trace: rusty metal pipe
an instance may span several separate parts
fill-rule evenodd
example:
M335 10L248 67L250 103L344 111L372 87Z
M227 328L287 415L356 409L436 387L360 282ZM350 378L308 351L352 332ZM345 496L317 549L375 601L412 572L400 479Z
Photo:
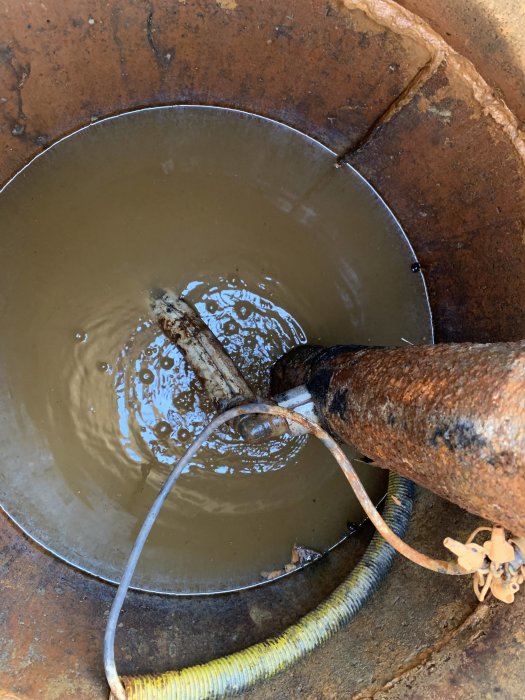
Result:
M312 347L293 351L279 361L274 370L272 390L279 391L304 382L313 398L321 422L331 434L352 445L369 457L379 466L393 470L468 510L504 527L517 535L525 536L525 341L510 343L480 344L445 344L432 346L397 348L369 348L341 346L327 349Z

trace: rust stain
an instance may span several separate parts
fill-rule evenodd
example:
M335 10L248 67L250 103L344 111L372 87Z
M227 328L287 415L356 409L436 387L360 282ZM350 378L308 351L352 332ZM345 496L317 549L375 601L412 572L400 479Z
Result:
M525 165L525 136L516 117L507 106L504 101L495 95L494 91L480 75L471 61L457 52L426 22L422 18L391 0L339 0L347 9L359 9L377 22L387 27L391 30L421 43L432 52L432 62L428 72L429 77L443 62L469 86L473 97L479 105L485 115L490 116L506 134Z
M447 632L432 646L421 651L406 665L402 668L400 668L394 677L380 687L376 687L364 690L352 696L352 700L363 700L367 699L372 700L377 695L382 694L398 685L408 674L422 668L430 662L433 656L444 648L457 637L462 634L476 628L483 622L487 620L490 612L490 606L482 603L477 606L473 611L469 613L461 623Z
M522 243L525 196L525 168L516 150L492 119L483 115L468 87L443 64L436 72L413 101L373 135L361 150L348 158L349 162L371 181L393 207L416 251L427 285L435 323L436 338L441 341L463 341L516 340L525 337L525 253ZM445 122L427 111L430 106L453 113ZM425 111L420 110L418 103L422 98L427 101Z
M460 54L470 58L478 70L504 99L511 109L521 121L525 122L525 90L523 52L517 47L519 30L523 23L523 13L521 0L511 0L503 3L499 0L478 0L466 3L455 0L443 0L438 4L431 0L400 0L400 4L427 20L436 31Z
M281 120L312 135L339 152L362 135L428 60L428 52L410 39L377 30L377 24L361 13L358 31L337 12L320 5L291 0L284 9L281 3L252 1L230 12L211 0L195 3L144 2L91 5L85 0L76 5L74 13L54 0L22 12L8 12L2 19L0 43L16 48L16 70L30 59L32 74L23 85L25 128L21 137L1 132L0 142L6 146L6 156L0 165L0 181L5 181L40 148L96 117L148 105L172 103L218 104L252 111ZM19 81L7 64L0 63L0 95L12 100ZM85 18L96 13L96 27L89 25ZM10 102L6 102L14 125L17 120ZM368 66L374 65L374 75L369 75Z

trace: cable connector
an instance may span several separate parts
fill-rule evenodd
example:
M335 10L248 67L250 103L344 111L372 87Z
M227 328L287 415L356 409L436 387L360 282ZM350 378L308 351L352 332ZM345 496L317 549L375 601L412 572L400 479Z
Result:
M459 542L451 538L445 538L443 545L457 556L459 566L467 573L473 573L473 588L477 599L484 602L489 590L496 599L509 604L514 602L515 595L525 580L525 539L507 537L503 527L495 525L491 527L479 527L470 536L465 544ZM489 532L490 536L482 545L473 542L480 532Z

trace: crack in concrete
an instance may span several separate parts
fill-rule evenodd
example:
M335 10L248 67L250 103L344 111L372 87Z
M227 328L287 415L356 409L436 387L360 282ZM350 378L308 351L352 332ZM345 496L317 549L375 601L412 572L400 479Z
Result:
M10 70L15 80L15 86L13 90L16 96L17 106L17 114L15 120L11 120L11 133L15 136L20 136L25 134L27 117L24 112L23 97L22 91L27 80L31 72L31 62L19 64L15 63L15 59L12 47L6 43L0 46L0 62Z
M125 53L125 47L120 35L120 25L121 9L118 5L112 8L110 19L113 41L117 49L119 57L119 61L121 66L121 76L126 85L128 82L127 61Z
M438 68L440 64L436 63L435 57L431 57L416 73L401 92L397 95L381 114L372 123L363 136L346 148L337 158L337 162L341 163L349 157L355 154L373 139L378 132L381 126L388 122L411 101L421 90L421 89Z
M161 49L158 45L154 37L156 30L153 20L155 11L152 2L149 5L149 11L146 22L146 34L148 43L154 55L159 68L163 71L170 65L175 56L175 47L170 47L165 50Z
M149 46L154 56L159 72L159 89L161 94L166 93L166 81L168 69L172 63L176 54L176 50L174 46L163 49L159 44L155 38L155 33L157 30L154 24L154 19L155 9L152 2L149 2L148 9L149 9L146 21L146 35Z
M157 47L153 36L154 30L153 22L154 10L152 4L150 4L149 11L146 22L146 32L148 43L155 56L156 60L158 60L159 52Z
M492 606L485 604L479 604L459 625L445 634L433 645L425 649L418 654L407 664L399 669L395 676L394 676L380 687L370 688L353 695L351 700L372 700L380 693L386 692L402 681L411 672L418 672L425 666L432 656L443 649L458 636L463 632L471 629L485 621L489 614ZM471 640L474 641L480 635L478 634Z
M350 11L361 10L372 20L399 35L410 37L421 45L425 46L430 53L435 68L445 60L451 71L458 75L470 89L483 114L490 116L503 131L509 139L525 164L525 134L521 129L517 118L504 102L487 83L470 60L453 49L438 32L420 17L391 0L338 0L339 5Z

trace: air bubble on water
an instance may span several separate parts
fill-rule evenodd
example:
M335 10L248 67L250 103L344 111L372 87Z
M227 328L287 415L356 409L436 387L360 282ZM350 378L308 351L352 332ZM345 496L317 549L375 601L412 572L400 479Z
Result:
M184 428L180 428L177 433L177 437L178 441L182 443L187 441L189 438L191 434L188 430Z
M233 335L239 332L239 327L237 323L233 320L228 320L224 325L224 332L228 335Z
M145 384L149 384L153 383L154 379L154 375L152 371L148 369L144 369L139 372L139 378L141 382Z
M174 365L174 361L171 357L165 356L160 359L160 364L161 368L168 370L172 368Z
M206 310L211 314L215 314L218 310L218 305L216 301L212 300L208 300L206 303Z
M149 347L145 349L145 354L149 357L153 356L155 353L155 349L153 348Z
M169 437L172 432L172 426L166 421L160 421L154 426L154 431L158 437Z
M250 316L251 312L251 310L247 304L243 303L240 303L236 305L236 311L238 316L241 320L245 320Z
M106 373L110 372L111 368L110 366L107 362L101 361L97 363L97 369L101 372Z
M88 338L88 334L83 331L79 330L75 332L74 337L75 341L78 343L82 343L86 342Z

